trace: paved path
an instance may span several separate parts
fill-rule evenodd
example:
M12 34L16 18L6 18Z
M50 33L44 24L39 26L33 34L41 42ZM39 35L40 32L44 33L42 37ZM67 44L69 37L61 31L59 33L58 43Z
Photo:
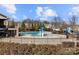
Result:
M59 39L55 38L42 38L44 39L38 38L25 38L27 39L23 38L16 38L18 39L14 38L2 38L1 40L0 38L0 42L11 42L24 44L61 44L61 43L66 41L67 42L75 42L75 40L67 39L62 39L64 38Z
M0 42L11 42L25 44L61 44L63 42L75 42L75 39L66 39L64 35L56 35L55 33L55 35L47 37L24 37L12 38L2 38L1 37Z

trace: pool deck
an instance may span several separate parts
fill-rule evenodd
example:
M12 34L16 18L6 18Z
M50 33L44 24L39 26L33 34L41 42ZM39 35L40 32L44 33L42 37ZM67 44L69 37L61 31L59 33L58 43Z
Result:
M72 39L67 39L66 40L65 35L53 34L53 36L48 36L40 37L42 36L38 37L37 36L33 37L29 37L31 36L25 37L20 37L14 38L16 37L12 38L14 37L6 38L2 38L1 37L0 42L8 42L13 43L11 42L15 43L26 44L56 44L54 45L59 44L61 44L63 42L77 42L75 41L79 42L79 41L76 40L76 38Z

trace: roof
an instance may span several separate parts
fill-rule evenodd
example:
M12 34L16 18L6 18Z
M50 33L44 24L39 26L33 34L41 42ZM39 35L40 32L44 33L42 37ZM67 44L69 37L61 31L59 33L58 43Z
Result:
M0 19L7 19L8 17L0 13Z

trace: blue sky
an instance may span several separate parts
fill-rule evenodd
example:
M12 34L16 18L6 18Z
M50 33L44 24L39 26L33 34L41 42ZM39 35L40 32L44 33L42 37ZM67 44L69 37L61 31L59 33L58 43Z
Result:
M78 16L79 14L79 5L75 4L1 4L0 7L0 13L4 14L5 15L11 17L9 18L14 18L16 22L17 21L22 21L23 19L30 18L36 20L40 20L38 19L44 20L51 21L52 18L53 20L53 17L58 17L56 16L63 18L61 19L67 20L71 15L75 15Z

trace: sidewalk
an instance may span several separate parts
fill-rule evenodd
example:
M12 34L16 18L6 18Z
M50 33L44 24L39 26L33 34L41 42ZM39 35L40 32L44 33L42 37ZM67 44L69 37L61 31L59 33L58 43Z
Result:
M54 45L58 44L62 44L62 42L75 42L76 38L72 39L66 39L65 36L60 35L56 34L58 35L55 34L51 37L52 36L48 37L24 37L12 38L2 38L1 37L0 42L8 42L12 43L12 42L16 43L25 44L56 44Z

